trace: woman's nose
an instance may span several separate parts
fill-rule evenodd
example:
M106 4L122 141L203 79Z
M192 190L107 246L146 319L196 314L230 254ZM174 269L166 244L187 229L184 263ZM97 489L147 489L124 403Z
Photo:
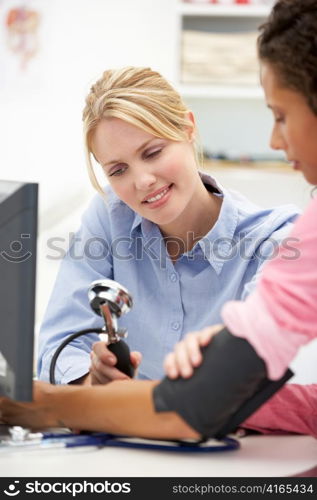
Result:
M142 191L146 191L152 186L156 183L156 177L150 170L146 169L136 169L135 176L135 185L138 190Z
M270 147L275 150L284 150L285 148L284 144L284 140L281 134L276 125L273 128L271 135L270 142Z

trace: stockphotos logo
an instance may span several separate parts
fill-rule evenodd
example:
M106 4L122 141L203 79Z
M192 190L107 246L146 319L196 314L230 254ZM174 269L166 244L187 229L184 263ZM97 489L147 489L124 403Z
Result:
M18 488L19 481L17 480L8 485L8 486L4 491L4 493L8 496L12 496L10 497L17 496L20 492L20 490Z
M32 494L68 494L75 498L79 494L102 494L109 493L113 494L122 493L131 493L131 483L125 482L120 482L104 480L99 482L87 481L86 480L73 482L69 481L62 481L52 482L46 481L44 482L36 480L32 482L28 482L24 483L24 488L20 488L19 485L20 481L16 480L10 483L4 490L4 494L10 497L16 496L20 493Z
M22 241L16 240L11 242L8 251L1 251L0 255L7 261L13 263L20 263L24 262L29 259L32 255L32 253L24 248ZM30 239L30 234L20 234L20 240L26 239Z

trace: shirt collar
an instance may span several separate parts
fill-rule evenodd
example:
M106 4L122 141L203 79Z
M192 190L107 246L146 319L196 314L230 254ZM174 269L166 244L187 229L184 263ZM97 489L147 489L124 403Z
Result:
M238 223L238 211L229 192L225 189L210 175L204 172L199 172L201 179L206 186L211 186L218 196L222 196L223 200L220 212L217 221L213 227L194 247L187 255L193 254L199 247L206 258L217 274L220 274L224 263L232 250L232 242ZM136 213L135 213L133 222L131 226L130 235L132 237L142 232L143 237L149 236L153 231L155 224Z
M107 198L107 203L113 213L117 210L120 217L124 216L124 211L122 214L122 210L128 210L129 214L133 217L131 226L130 227L130 234L129 234L131 238L140 234L140 229L142 226L142 231L143 237L151 231L155 225L150 221L142 217L137 213L130 209L116 194L110 186L107 186L105 190Z
M205 172L199 171L199 174L204 184L212 187L212 191L214 191L220 195L222 195L224 190L220 183L217 182L216 179L209 174Z
M238 215L238 210L231 196L229 191L225 189L211 176L209 174L200 172L201 177L205 185L210 185L219 192L218 196L222 196L223 200L218 219L210 231L200 240L197 243L188 254L189 255L200 249L203 253L205 257L218 275L219 275L225 262L232 251L232 242L237 228L239 216Z
M131 224L130 236L133 237L138 231L140 226L141 226L143 218L139 214L135 213L134 219L132 225Z
M219 275L224 264L232 252L232 247L234 240L234 236L237 228L239 216L238 215L238 210L234 203L230 194L227 190L223 190L223 200L220 212L217 221L210 231L197 243L201 249L209 263L214 268L215 272Z

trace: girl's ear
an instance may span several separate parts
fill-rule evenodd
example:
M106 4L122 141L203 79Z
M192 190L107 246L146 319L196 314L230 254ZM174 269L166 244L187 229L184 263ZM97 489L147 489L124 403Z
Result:
M195 119L194 115L192 111L189 111L187 115L188 119L192 124L193 125L187 128L188 138L189 142L192 142L195 138L195 134L196 126Z

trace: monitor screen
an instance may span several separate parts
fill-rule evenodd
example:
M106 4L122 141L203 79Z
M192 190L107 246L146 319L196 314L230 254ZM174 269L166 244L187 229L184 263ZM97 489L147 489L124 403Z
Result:
M32 400L33 358L34 332L35 298L36 251L37 229L37 205L38 185L33 183L26 183L0 180L0 395L21 401Z

